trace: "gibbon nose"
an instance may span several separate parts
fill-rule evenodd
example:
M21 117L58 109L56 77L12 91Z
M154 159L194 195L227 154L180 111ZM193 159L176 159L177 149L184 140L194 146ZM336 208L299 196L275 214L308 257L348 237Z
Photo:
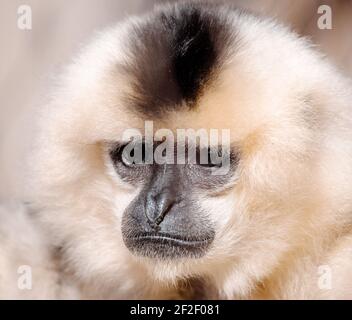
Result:
M167 188L157 193L152 193L148 194L147 199L145 210L146 215L149 223L154 229L158 229L158 227L162 222L167 213L169 212L176 203L174 196L172 191L171 193Z

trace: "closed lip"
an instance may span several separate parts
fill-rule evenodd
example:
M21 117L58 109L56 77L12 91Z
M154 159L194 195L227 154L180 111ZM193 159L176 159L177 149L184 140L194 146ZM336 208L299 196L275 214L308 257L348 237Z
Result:
M212 237L204 238L190 238L178 235L169 234L163 233L158 234L148 233L144 233L142 234L136 235L130 238L130 240L137 241L142 241L160 243L171 244L179 246L203 246L208 244L212 241Z

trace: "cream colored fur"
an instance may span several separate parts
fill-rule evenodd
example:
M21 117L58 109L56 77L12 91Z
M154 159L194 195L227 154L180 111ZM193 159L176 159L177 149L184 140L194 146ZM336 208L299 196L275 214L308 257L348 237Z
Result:
M16 289L18 264L30 264L35 274L32 291L25 293L34 298L184 298L178 287L181 280L199 278L209 287L209 297L228 299L352 299L352 83L346 79L305 41L273 22L234 12L232 22L240 40L240 46L202 96L195 111L171 113L165 121L155 121L155 128L230 128L232 141L242 151L237 178L226 191L213 198L204 193L199 203L216 225L216 237L209 251L203 258L166 262L134 257L125 247L121 237L120 224L123 211L138 191L121 182L111 168L105 152L106 141L117 141L126 128L143 128L145 120L126 110L121 94L129 88L128 81L113 68L117 63L127 58L123 48L131 23L138 23L140 18L134 18L103 33L68 67L53 95L52 101L39 115L38 135L28 160L32 169L28 182L28 193L33 213L30 217L23 212L1 213L0 271L1 275L0 294L2 298L21 298L24 294ZM320 287L322 265L331 270L331 288ZM29 235L22 240L25 231Z

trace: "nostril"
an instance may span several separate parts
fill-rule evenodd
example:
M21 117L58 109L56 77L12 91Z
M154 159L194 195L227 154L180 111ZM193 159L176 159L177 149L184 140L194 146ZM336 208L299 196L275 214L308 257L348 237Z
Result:
M157 229L157 227L161 224L164 219L166 215L172 208L176 202L174 198L170 192L163 191L157 194L151 192L147 196L145 207L145 214L147 218L149 224L153 229Z
M153 194L149 193L146 198L145 207L145 214L149 224L151 225L154 224L156 211L157 211L157 207L156 202L157 204L156 198Z
M160 224L164 219L164 218L169 211L170 211L173 206L175 202L173 201L169 201L164 207L159 210L159 216L156 217L155 221L154 221L156 225L160 225Z
M155 221L155 223L158 227L163 220L163 217L159 216Z

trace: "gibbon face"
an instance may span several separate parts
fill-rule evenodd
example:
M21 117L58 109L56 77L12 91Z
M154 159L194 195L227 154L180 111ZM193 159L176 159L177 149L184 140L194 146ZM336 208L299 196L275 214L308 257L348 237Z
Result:
M216 10L201 9L197 6L192 5L177 8L173 7L159 10L152 16L131 28L129 38L125 45L129 61L116 65L117 71L126 78L131 91L123 93L124 103L137 118L154 121L172 134L178 126L177 121L172 125L171 114L184 114L183 119L187 121L187 114L193 112L197 118L198 108L197 103L206 87L216 76L217 72L228 56L233 41L227 16L217 15ZM187 257L198 258L206 254L215 236L215 226L208 212L200 206L201 196L208 196L224 189L233 180L236 155L234 150L225 150L232 161L232 167L226 175L214 174L209 169L218 165L211 162L210 156L219 146L208 146L206 152L209 156L209 162L201 163L200 155L204 148L185 141L184 154L188 156L193 148L196 153L195 161L179 162L176 155L179 146L175 142L171 149L172 163L151 164L128 165L122 156L124 144L120 144L109 152L117 175L128 183L137 186L140 191L123 213L122 226L122 234L126 245L133 253L149 257L174 259ZM151 143L152 153L157 146L154 142L160 137L156 136ZM146 153L145 142L140 142L141 153ZM185 129L193 128L192 123L188 121ZM166 138L170 144L170 138L166 136L159 138Z
M41 120L40 137L31 159L33 170L31 190L38 214L69 266L81 278L117 284L128 274L167 282L189 277L209 277L219 284L230 276L238 291L244 290L250 278L259 278L274 267L290 245L296 241L300 227L308 217L301 214L321 197L319 190L314 189L317 169L313 164L315 129L322 119L313 107L317 98L317 91L326 88L321 71L326 69L318 56L309 49L306 43L271 21L261 20L228 7L191 3L162 6L146 16L132 18L101 34L66 71L51 104ZM220 164L212 159L204 164L196 157L192 163L145 163L145 150L149 147L152 152L165 141L170 141L168 156L174 157L178 146L175 139L178 129L206 130L229 130L229 143L221 150L221 140L207 145L185 143L184 153L196 150L196 156L203 150L208 155L222 151L221 157L228 157L229 169L221 175L213 174ZM137 146L144 155L140 164L125 157L123 150L130 141L123 134L132 129L142 134ZM152 121L154 140L147 144L145 134L146 123Z

